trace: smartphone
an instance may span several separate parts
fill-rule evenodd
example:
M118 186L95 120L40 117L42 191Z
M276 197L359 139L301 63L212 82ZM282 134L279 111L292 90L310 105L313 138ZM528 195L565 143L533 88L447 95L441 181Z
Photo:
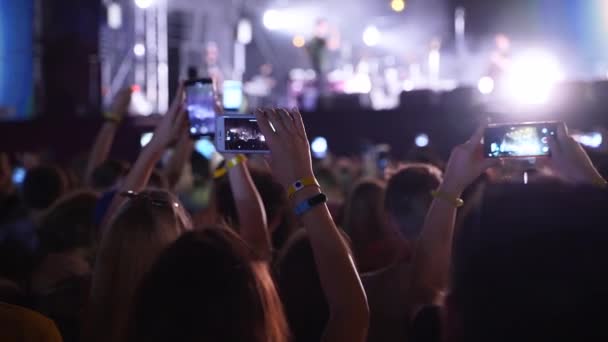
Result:
M216 151L216 149L214 145L213 146L213 142L205 138L204 138L197 141L196 141L195 145L195 149L198 153L204 157L209 160L212 159L213 156Z
M146 132L140 135L140 145L142 148L144 147L152 140L153 136L153 132Z
M13 169L12 176L12 181L14 185L21 186L23 183L25 179L27 172L24 167L16 167Z
M265 138L259 128L255 116L249 115L238 114L232 115L218 116L216 124L216 147L219 152L238 153L270 153Z
M223 82L223 106L225 110L230 111L238 111L241 107L243 103L243 87L242 82L238 81L231 80L227 80Z
M190 80L185 82L186 102L186 109L188 113L190 128L190 135L194 138L198 138L202 136L212 135L215 133L216 113L214 104L215 102L215 91L214 84L211 78L201 78L203 79Z
M501 124L488 126L485 131L484 138L484 152L486 157L491 158L520 158L546 156L551 156L549 144L549 139L557 134L557 122L529 122L531 123Z

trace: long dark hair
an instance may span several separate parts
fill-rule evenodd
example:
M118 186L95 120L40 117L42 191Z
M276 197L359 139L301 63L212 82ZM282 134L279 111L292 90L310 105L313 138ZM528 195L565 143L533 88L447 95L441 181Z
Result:
M235 232L223 227L209 227L204 229L185 234L163 253L151 270L143 280L137 294L134 309L131 315L129 341L209 341L286 342L288 337L287 327L281 304L265 263L255 260L251 251Z

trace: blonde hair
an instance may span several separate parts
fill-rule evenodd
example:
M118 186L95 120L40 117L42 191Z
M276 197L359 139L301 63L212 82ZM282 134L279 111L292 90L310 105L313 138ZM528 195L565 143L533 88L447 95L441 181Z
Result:
M85 341L120 341L124 338L129 312L132 306L134 294L142 278L146 274L163 250L185 232L191 229L192 225L189 217L177 199L168 192L159 190L151 190L136 194L132 194L116 215L102 238L94 269L89 304L89 308L84 333Z

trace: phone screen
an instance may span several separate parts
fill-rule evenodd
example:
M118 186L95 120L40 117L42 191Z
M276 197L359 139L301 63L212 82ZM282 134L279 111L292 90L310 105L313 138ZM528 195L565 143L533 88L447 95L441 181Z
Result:
M223 82L223 107L228 110L237 110L241 108L243 100L242 82L228 80Z
M27 173L24 167L15 167L13 171L12 176L12 180L13 184L17 185L21 185L24 181Z
M211 135L215 133L215 126L216 114L214 106L215 99L214 96L214 87L211 79L201 79L194 81L189 81L186 85L186 108L188 112L190 127L190 135L194 137L198 137L207 135Z
M241 118L237 117L226 117L224 120L225 135L224 136L224 146L226 151L269 151L265 138L259 129L256 118L246 117Z
M486 157L492 158L525 157L550 156L549 138L556 135L557 123L532 123L508 125L491 126L486 128L484 138L484 150Z

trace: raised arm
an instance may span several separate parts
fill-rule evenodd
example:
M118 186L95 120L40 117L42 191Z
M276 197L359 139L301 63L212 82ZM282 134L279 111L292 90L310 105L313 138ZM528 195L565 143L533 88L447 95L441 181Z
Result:
M187 119L183 109L183 85L180 85L175 98L169 110L160 121L153 134L152 140L143 148L128 174L125 180L118 191L118 193L129 191L140 192L145 189L155 166L161 158L164 151L174 138L175 133L178 127L182 127ZM120 196L114 196L109 208L104 218L104 224L108 222L122 203L124 199Z
M246 160L240 159L243 161L234 163L235 165L228 170L228 176L238 217L240 235L245 240L261 259L270 261L272 248L267 225L267 220L264 206L260 195L252 179L248 169ZM235 158L230 160L240 160Z
M483 159L481 142L485 126L478 129L468 142L454 148L447 164L444 180L437 191L427 214L421 234L415 246L412 267L412 276L409 288L409 296L413 299L410 315L414 315L422 305L432 304L439 293L447 288L452 251L452 244L455 221L459 199L465 189L488 168L500 163L499 159Z
M118 92L111 107L111 109L97 135L88 160L84 177L85 184L91 185L92 181L92 176L95 169L107 160L109 154L117 131L120 123L127 113L129 104L131 99L131 90L129 87Z
M299 217L309 235L322 288L329 304L330 318L324 333L323 341L340 342L365 341L369 322L369 311L365 294L350 253L332 219L326 204L322 203L313 207ZM279 110L257 111L256 115L260 129L265 136L272 153L272 166L273 172L286 189L299 179L314 177L312 169L309 145L301 115L296 108L293 111ZM319 188L311 186L295 193L291 202L295 206L322 192ZM276 130L271 129L270 122Z
M194 142L188 133L188 121L184 119L184 123L183 127L177 127L178 131L176 133L178 140L172 155L167 164L165 170L165 174L168 180L170 189L174 189L181 177L184 167L190 158L194 149Z
M552 156L547 161L550 167L564 180L571 183L580 184L592 184L605 187L607 186L607 182L595 167L587 154L580 144L573 139L568 133L568 129L564 123L559 123L557 131L557 137L554 139L549 139L549 143Z

